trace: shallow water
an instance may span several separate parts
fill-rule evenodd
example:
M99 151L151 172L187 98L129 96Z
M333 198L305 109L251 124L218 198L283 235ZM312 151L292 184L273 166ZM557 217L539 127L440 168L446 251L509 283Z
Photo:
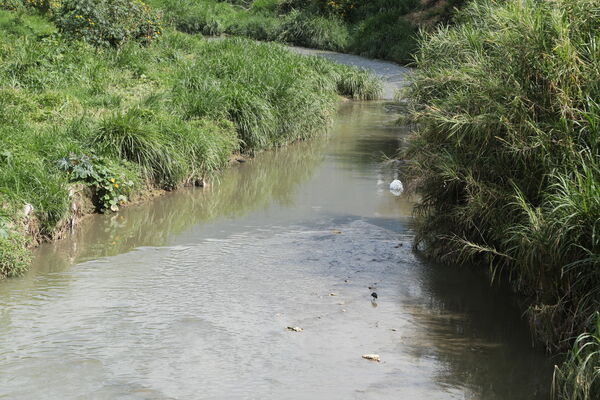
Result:
M91 216L72 237L38 248L33 270L25 277L0 283L0 399L548 399L552 363L540 350L532 349L529 334L511 295L505 288L490 287L485 276L465 268L452 268L432 264L418 258L411 250L411 201L405 196L393 197L386 188L394 173L382 160L393 155L406 131L392 124L395 116L386 112L385 103L343 103L329 137L267 153L223 172L208 188L182 190L110 216ZM364 353L379 353L381 363L363 360ZM303 327L303 332L288 331L287 326ZM377 303L371 302L371 291L379 293Z

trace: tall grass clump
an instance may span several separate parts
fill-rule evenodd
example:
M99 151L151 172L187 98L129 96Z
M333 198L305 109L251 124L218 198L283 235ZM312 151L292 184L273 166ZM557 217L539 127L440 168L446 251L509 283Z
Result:
M410 118L416 124L408 155L413 161L410 172L413 187L420 195L418 241L430 256L452 262L479 262L489 266L494 277L507 276L518 290L530 299L529 318L538 338L550 349L559 349L584 330L586 319L600 307L600 152L600 58L598 52L600 25L600 6L596 0L560 0L549 2L526 0L497 1L486 0L471 3L459 13L457 26L440 28L435 33L421 36L416 64L407 93L410 100Z
M597 394L600 393L600 313L596 312L591 319L592 330L588 333L584 333L578 336L565 362L559 367L555 368L554 380L552 389L555 398L562 400L590 400L597 398Z
M283 18L278 39L284 42L312 48L323 49L338 51L343 51L347 48L349 41L349 34L348 27L339 19L335 17L315 15L297 10L293 10Z

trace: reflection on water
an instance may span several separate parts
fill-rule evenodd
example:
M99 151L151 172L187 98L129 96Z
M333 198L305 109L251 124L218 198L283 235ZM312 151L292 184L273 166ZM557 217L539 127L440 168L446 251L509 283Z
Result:
M34 268L28 276L0 283L0 398L15 399L202 399L206 398L265 399L547 399L551 366L544 354L532 349L525 325L505 288L489 287L486 277L468 270L433 265L417 258L411 250L411 202L406 196L394 197L386 188L396 172L381 161L393 155L405 131L393 125L394 116L386 113L382 103L345 103L329 137L264 154L221 173L208 188L178 191L113 215L92 217L73 237L39 248ZM360 357L368 352L380 354L382 363L369 362ZM379 294L375 308L370 300L372 290ZM303 332L289 332L286 326L301 326Z
M174 235L178 234L196 225L218 218L235 218L246 214L252 210L272 204L284 206L292 204L294 193L301 183L309 179L315 168L322 159L322 151L327 139L323 138L262 154L257 159L232 167L213 177L211 184L205 188L188 188L156 198L148 204L124 208L120 213L107 216L91 216L92 222L82 223L73 238L42 246L37 253L39 261L35 263L34 273L50 268L54 270L61 269L78 261L120 254L141 245L163 245Z

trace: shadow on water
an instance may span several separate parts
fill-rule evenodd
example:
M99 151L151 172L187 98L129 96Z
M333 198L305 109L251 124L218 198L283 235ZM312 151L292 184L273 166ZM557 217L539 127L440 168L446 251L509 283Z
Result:
M450 387L459 383L477 395L472 398L483 399L548 399L553 366L551 359L544 354L543 349L534 349L526 322L522 318L513 293L506 285L497 283L491 286L487 272L468 266L450 266L436 264L416 256L421 267L418 271L420 284L417 291L414 287L401 289L405 309L412 315L418 326L419 337L408 341L410 351L418 358L434 357L446 366L436 376L440 385Z

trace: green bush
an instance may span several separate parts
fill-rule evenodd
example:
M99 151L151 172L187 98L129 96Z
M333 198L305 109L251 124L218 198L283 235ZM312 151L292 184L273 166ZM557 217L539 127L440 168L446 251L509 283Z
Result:
M82 182L93 188L95 192L95 197L97 207L100 212L118 211L120 206L128 201L128 196L132 191L134 183L122 170L117 163L111 161L100 157L83 155L77 155L72 153L67 157L63 158L58 161L58 165L60 169L68 173L70 181L75 182Z
M65 0L56 13L55 21L59 29L63 32L74 37L83 39L97 46L118 46L127 41L132 40L148 42L161 35L161 27L159 15L152 10L140 0Z

